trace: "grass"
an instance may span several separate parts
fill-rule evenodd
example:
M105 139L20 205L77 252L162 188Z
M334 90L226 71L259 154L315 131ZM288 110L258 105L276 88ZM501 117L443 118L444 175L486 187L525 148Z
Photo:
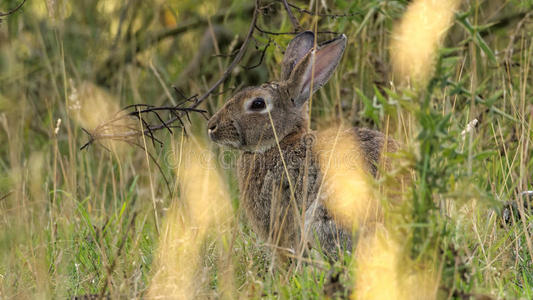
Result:
M234 168L236 153L214 147L207 142L203 118L193 115L189 136L159 132L164 147L146 145L170 181L170 196L161 173L143 151L123 143L104 144L111 152L95 144L85 151L78 150L88 139L80 127L93 128L120 108L133 103L169 104L169 97L162 86L178 85L186 95L200 94L218 79L232 58L226 55L237 49L251 18L249 1L141 1L37 1L28 1L21 10L0 22L0 228L0 298L68 298L96 295L123 298L148 298L152 279L172 255L156 249L172 249L185 256L187 249L175 250L170 237L164 245L164 235L178 239L195 227L194 202L187 202L187 163L198 159L219 171L212 173L201 171L190 180L201 182L200 188L213 189L212 180L219 180L225 195L202 198L210 208L203 235L190 237L196 254L190 261L172 261L178 269L189 263L197 267L185 271L192 294L208 298L321 298L325 296L347 296L353 292L358 265L367 260L347 254L334 264L324 261L283 268L273 266L269 247L253 233L241 212ZM410 172L412 180L400 197L405 201L385 213L391 236L403 238L400 249L417 265L435 270L440 277L438 299L466 299L489 295L497 299L532 299L533 289L532 213L521 206L520 192L533 189L532 72L533 44L532 1L463 0L436 58L432 74L424 84L400 85L394 74L389 50L391 35L409 1L334 1L310 9L323 13L346 14L339 17L314 17L293 11L305 29L317 21L319 29L346 33L349 43L341 65L330 82L313 98L313 127L322 128L341 119L347 124L378 129L401 141L403 150L394 156L400 166L376 181L378 187L396 188L393 172ZM283 49L291 36L256 34L247 55L223 86L202 105L212 114L236 89L264 82L278 73ZM280 2L273 2L257 24L265 30L284 32L293 30ZM501 212L508 202L518 202L512 223L502 223ZM188 29L155 43L153 36L175 27ZM242 67L257 64L262 50L270 37L273 41L260 66L249 71ZM192 159L182 150L194 140L202 147ZM206 32L210 26L222 32L214 49ZM172 214L177 214L177 232L168 234ZM17 5L15 0L0 3L1 12ZM478 127L463 135L463 130L476 118ZM228 205L228 215L218 215L218 208ZM307 7L309 3L298 1L297 6ZM333 37L322 34L321 41Z

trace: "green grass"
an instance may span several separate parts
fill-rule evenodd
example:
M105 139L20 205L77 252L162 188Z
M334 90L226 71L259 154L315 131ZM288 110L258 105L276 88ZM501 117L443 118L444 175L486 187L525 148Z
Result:
M175 193L170 197L162 175L142 150L123 144L111 152L95 144L83 151L78 150L88 139L81 129L78 113L102 114L101 107L78 88L87 81L106 91L104 99L119 108L133 103L166 104L170 102L162 86L178 85L186 95L202 94L215 82L232 59L201 45L209 15L213 25L229 31L217 46L224 55L236 51L251 19L250 1L154 1L55 1L29 0L20 11L3 19L0 28L0 298L68 298L87 295L108 295L112 298L142 298L149 288L159 236L155 215L162 219L173 201L179 201L175 165L168 160L174 142L181 142L180 134L157 133L166 146L147 147L156 158ZM531 248L533 216L527 209L510 224L503 224L499 213L506 202L518 200L521 191L533 190L533 91L533 23L532 18L533 1L464 0L439 54L435 72L427 86L407 90L391 84L392 76L388 49L390 33L410 1L327 1L329 12L320 5L319 12L348 15L318 18L318 29L346 33L349 44L338 71L313 100L313 128L342 119L356 126L388 130L404 147L395 157L410 169L414 178L401 207L386 214L398 234L407 234L404 246L412 259L436 266L441 277L439 298L464 299L483 294L506 299L533 298L533 255ZM270 251L251 231L240 209L234 168L220 168L233 202L232 243L220 242L212 235L202 245L201 267L198 276L203 297L219 297L220 253L230 253L234 271L234 297L299 298L321 298L340 285L337 296L347 296L353 288L355 260L349 255L332 265L327 262L280 268L271 265ZM248 71L239 66L214 96L210 96L202 106L212 114L235 89L269 80L269 74L278 74L283 51L291 35L270 36L258 33L240 66L255 65L269 37L273 40L260 67ZM293 30L280 2L275 2L257 24L265 30L284 32ZM198 139L206 141L204 120L194 115L188 131ZM180 26L198 23L185 31L156 43L152 37L175 26ZM182 75L198 51L203 54L194 72ZM304 27L311 29L314 18L294 12ZM474 118L480 120L476 129L464 138L461 133ZM1 2L0 12L17 5L15 0ZM378 184L391 186L395 178L383 177ZM306 7L309 1L296 1L300 7ZM235 153L224 152L230 162ZM221 150L213 146L211 150L218 155ZM55 135L58 118L62 121Z

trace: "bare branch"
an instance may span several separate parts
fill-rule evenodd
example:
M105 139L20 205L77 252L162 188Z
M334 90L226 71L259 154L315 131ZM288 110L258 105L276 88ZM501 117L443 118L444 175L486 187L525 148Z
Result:
M121 110L114 118L99 125L91 132L83 128L81 129L90 136L88 142L81 147L80 151L86 148L91 144L98 140L103 140L107 139L114 140L120 140L129 142L137 137L144 135L151 139L152 143L161 145L164 143L155 137L154 132L163 129L167 129L172 133L171 128L176 128L172 124L177 121L185 128L184 124L181 118L185 115L188 119L188 114L192 112L204 115L207 111L190 107L180 107L184 104L182 102L175 106L167 106L157 107L146 104L136 104L130 105ZM123 124L133 117L139 119L145 128L141 130L134 126ZM165 121L158 112L165 111L170 113L173 117ZM151 124L146 117L152 114L157 120L157 124Z
M271 35L295 35L300 33L302 33L297 31L289 32L274 32L265 30L256 25L255 28L256 29L260 32L264 34ZM328 31L318 31L317 34L333 34L338 35L339 33L340 32Z
M253 69L261 65L263 61L267 50L270 46L272 42L272 38L271 40L270 37L267 44L261 52L261 55L258 63L252 66L243 66L244 69L249 70Z
M190 107L195 108L213 92L218 86L224 82L232 71L238 64L242 59L246 50L246 49L256 27L257 18L258 12L258 4L259 0L256 0L255 3L254 10L251 23L249 27L248 32L240 49L236 56L232 62L227 68L220 79L205 93L196 101L197 102Z
M97 83L103 85L109 85L108 80L112 74L114 74L119 66L123 64L129 63L134 60L135 56L158 43L172 37L174 37L192 30L207 26L208 22L204 19L199 19L178 24L176 27L155 32L150 32L143 34L141 38L131 39L129 41L124 47L117 48L116 51L112 51L110 54L98 69L97 73ZM234 17L240 14L248 12L252 7L248 6L243 11L237 12L223 12L212 17L210 21L217 22L221 21L228 17ZM254 11L257 10L257 7L253 7Z
M150 158L157 167L164 180L169 193L170 194L172 198L172 191L170 187L170 183L168 179L165 175L161 166L157 161L155 157L141 145L138 143L132 142L131 144L138 147L144 151L148 154Z
M325 14L319 13L317 14L306 9L301 8L298 6L288 2L285 0L279 0L277 1L282 1L284 5L286 4L292 8L296 9L299 13L307 14L312 16L327 17L335 18L348 17L354 16L361 15L361 13L341 14Z
M301 31L301 27L298 21L294 16L292 13L291 8L290 8L288 3L287 0L282 0L284 6L286 11L295 31Z
M8 16L16 12L17 11L25 4L26 0L23 0L18 6L10 10L9 11L4 13L5 12L0 12L0 17L3 17Z
M182 118L186 117L190 123L189 113L193 112L202 114L205 117L206 110L196 108L215 91L228 77L236 66L240 63L247 49L255 29L258 15L259 0L256 0L250 25L246 36L238 52L232 62L226 69L220 78L200 97L194 96L186 98L180 90L174 87L176 94L185 100L174 106L165 106L157 107L146 104L135 104L126 107L122 110L112 119L99 125L91 132L83 129L89 136L89 141L79 149L84 149L94 142L101 139L122 140L128 142L133 143L134 139L143 135L151 139L152 143L162 144L163 143L154 136L154 132L165 128L171 132L175 122L179 122L184 130L185 128ZM122 124L132 117L138 118L142 123L144 128L140 129ZM165 121L159 114L162 110L170 113L172 117ZM146 117L153 115L157 120L157 124L151 124ZM186 107L185 103L189 102L195 100L190 106ZM262 50L265 52L270 43ZM263 60L264 52L260 60L260 64ZM127 130L116 132L117 129Z

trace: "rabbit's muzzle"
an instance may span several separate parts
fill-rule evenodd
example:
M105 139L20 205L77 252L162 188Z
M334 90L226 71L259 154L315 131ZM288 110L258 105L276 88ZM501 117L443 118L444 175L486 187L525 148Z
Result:
M220 122L214 118L211 118L208 123L208 134L211 140L216 143L222 145L229 146L235 148L240 148L242 145L242 138L239 130L238 129L238 124L230 120L225 122Z

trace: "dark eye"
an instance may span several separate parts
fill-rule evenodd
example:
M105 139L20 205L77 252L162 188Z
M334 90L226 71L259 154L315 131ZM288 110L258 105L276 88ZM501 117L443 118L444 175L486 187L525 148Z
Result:
M250 109L256 111L262 110L266 108L266 104L264 99L262 98L257 98L253 100L250 106Z

